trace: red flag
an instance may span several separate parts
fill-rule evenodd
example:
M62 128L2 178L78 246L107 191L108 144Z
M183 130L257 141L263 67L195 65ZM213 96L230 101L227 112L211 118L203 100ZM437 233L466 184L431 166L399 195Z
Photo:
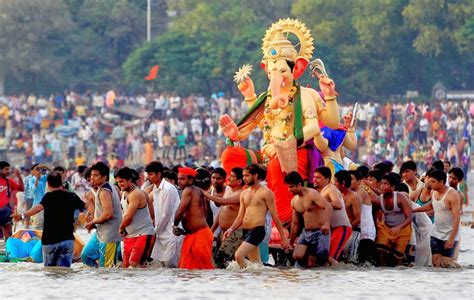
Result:
M158 72L158 71L160 67L159 65L156 65L151 68L149 73L148 76L145 77L145 80L149 81L154 80L156 79Z

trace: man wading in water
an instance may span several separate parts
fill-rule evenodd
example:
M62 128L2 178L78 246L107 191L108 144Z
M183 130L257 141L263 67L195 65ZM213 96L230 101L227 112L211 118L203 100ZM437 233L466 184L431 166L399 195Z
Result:
M178 177L178 183L183 192L179 206L175 216L173 232L177 235L185 234L181 251L181 255L178 267L186 269L213 269L212 258L212 248L213 234L207 223L206 218L208 210L208 204L204 197L202 190L194 184L197 171L190 168L179 168ZM181 228L177 227L181 221L185 232Z
M265 223L267 210L269 211L276 226L281 236L281 244L283 249L287 249L289 244L287 238L284 233L283 228L276 212L273 192L258 181L258 176L260 169L257 165L252 164L243 169L243 178L245 183L249 188L243 191L240 196L240 206L239 213L233 224L224 234L224 239L228 238L236 230L242 225L243 230L244 240L235 253L235 259L241 268L247 267L244 260L247 256L252 263L261 263L260 255L258 245L262 242L265 237Z
M294 249L293 254L293 258L303 265L309 268L317 266L323 266L328 263L330 240L330 222L333 209L326 199L321 196L316 190L303 187L303 180L300 174L296 172L290 172L285 178L285 183L287 184L290 191L294 196L291 203L293 211L292 222L290 237L290 244ZM300 229L303 224L303 230L299 238L298 244L294 245L295 240Z

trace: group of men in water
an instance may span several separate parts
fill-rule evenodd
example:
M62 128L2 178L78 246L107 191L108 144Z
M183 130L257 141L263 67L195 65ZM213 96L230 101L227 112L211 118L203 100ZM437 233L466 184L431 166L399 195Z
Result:
M293 172L287 173L284 182L294 197L291 201L293 216L290 224L281 224L277 214L273 192L265 186L265 168L255 164L233 169L228 175L222 167L214 169L179 167L172 170L164 167L158 160L146 165L143 174L127 167L116 170L111 184L109 167L104 162L96 162L83 174L89 185L88 191L83 194L82 200L64 187L62 175L52 170L47 176L48 191L39 203L23 213L16 213L13 201L1 207L1 226L8 232L10 210L15 221L25 220L44 210L43 242L43 259L46 266L70 266L73 259L74 237L73 233L78 209L83 211L85 229L94 232L82 251L81 259L84 264L94 267L114 267L122 260L122 267L138 267L153 266L198 269L226 268L234 259L242 269L250 263L268 263L270 252L274 253L275 263L289 265L295 264L306 268L335 265L340 261L381 266L418 265L445 267L456 266L456 250L459 245L460 214L468 196L467 189L458 187L464 176L460 168L445 169L443 162L438 161L422 176L418 177L416 165L413 161L406 161L401 165L399 174L392 172L393 164L385 162L374 165L372 169L363 165L353 170L343 170L334 174L325 166L315 169L313 183L304 182L300 174ZM0 162L0 200L10 199L13 190L22 190L23 184L21 177L14 171L16 179L9 178L10 166L7 162Z

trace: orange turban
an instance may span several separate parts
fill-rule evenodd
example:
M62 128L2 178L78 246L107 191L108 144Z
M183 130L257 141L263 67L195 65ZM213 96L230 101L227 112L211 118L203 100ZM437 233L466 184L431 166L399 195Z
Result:
M187 167L179 167L178 170L178 174L181 174L190 176L195 177L197 175L197 171L191 168Z

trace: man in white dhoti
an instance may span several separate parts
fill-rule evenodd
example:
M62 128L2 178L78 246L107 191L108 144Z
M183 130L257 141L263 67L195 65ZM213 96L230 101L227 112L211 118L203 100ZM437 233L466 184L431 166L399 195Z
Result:
M167 181L163 179L163 166L159 161L154 161L146 166L145 170L147 173L148 179L152 185L149 189L149 195L153 199L155 215L155 228L156 238L151 257L163 267L177 267L179 256L179 250L180 238L176 236L172 233L173 229L173 222L175 214L180 202L180 198L176 187Z

